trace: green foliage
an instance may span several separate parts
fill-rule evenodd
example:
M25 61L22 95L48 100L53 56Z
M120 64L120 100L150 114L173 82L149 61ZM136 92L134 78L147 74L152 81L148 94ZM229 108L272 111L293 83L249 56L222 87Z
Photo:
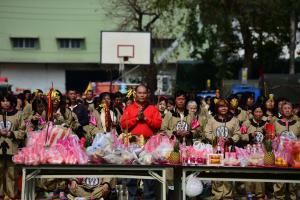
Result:
M265 148L267 152L272 152L272 141L271 140L267 140L266 142L265 140Z
M136 143L137 141L137 140L136 136L132 135L129 139L129 142L132 143Z
M254 0L250 1L228 0L192 0L186 1L182 0L180 5L189 8L189 16L186 25L187 38L193 46L194 50L191 55L196 58L200 58L207 62L213 62L218 68L217 78L228 78L233 75L229 73L229 61L238 57L237 52L242 49L246 50L243 62L244 67L248 67L251 74L251 70L256 62L260 68L269 68L279 59L282 49L285 45L289 45L290 24L289 23L291 11L298 10L300 6L300 2L295 0L276 0L272 1L268 0Z
M174 147L174 152L179 152L180 150L180 144L178 139L177 138L176 143Z

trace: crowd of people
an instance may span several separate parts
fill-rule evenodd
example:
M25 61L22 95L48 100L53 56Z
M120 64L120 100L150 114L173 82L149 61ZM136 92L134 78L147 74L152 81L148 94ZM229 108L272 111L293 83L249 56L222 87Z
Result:
M145 85L139 85L134 90L130 90L127 94L105 92L96 97L90 89L82 95L73 89L67 91L66 96L57 90L53 90L50 97L43 94L42 90L30 91L25 91L21 94L15 95L8 93L1 96L0 135L0 154L5 159L0 159L0 171L6 172L0 179L0 199L3 199L5 194L12 199L18 198L17 181L18 172L10 157L17 153L18 148L22 147L26 139L26 132L44 129L49 120L54 124L70 128L80 138L87 135L92 136L100 132L110 132L115 129L119 135L126 130L136 136L143 135L146 140L156 133L161 132L177 138L180 142L190 146L195 140L216 145L217 138L221 137L225 139L226 144L243 147L249 144L263 143L265 139L265 124L270 123L274 124L276 134L283 135L293 138L300 138L300 104L292 104L288 99L277 97L271 94L267 96L259 97L255 102L255 97L250 92L241 96L232 95L226 99L219 96L202 98L193 98L183 91L177 91L174 97L157 96L153 102L148 101L151 93ZM233 199L234 186L229 182L212 182L212 199ZM79 190L85 193L91 190L83 180L74 179L69 183L70 193L75 197L81 194ZM252 192L257 199L265 199L265 184L259 183L246 184L246 190ZM109 180L97 181L94 187L98 188L96 193L90 192L96 198L101 192L101 197L106 197L109 193L111 188ZM155 199L154 182L147 179L144 183L144 199ZM272 191L275 199L284 199L286 184L272 184ZM129 199L135 199L137 182L130 179L127 183L129 194ZM293 185L288 185L290 199L295 199L297 188ZM241 126L247 127L246 132L241 132ZM48 104L51 97L52 106ZM49 113L49 108L53 110Z

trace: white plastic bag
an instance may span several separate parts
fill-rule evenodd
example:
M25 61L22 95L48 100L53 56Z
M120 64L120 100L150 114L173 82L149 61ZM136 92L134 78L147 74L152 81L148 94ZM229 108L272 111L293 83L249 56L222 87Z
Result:
M150 153L146 153L148 152L144 151L139 154L138 162L136 163L143 165L151 165L153 162L153 155Z
M203 190L203 185L200 179L196 177L198 176L196 175L199 175L199 172L197 172L192 174L187 177L186 188L186 195L189 197L195 197L201 194Z
M161 143L152 154L153 155L153 159L157 162L162 162L167 161L168 158L170 154L174 149L174 147L171 143L165 142L161 142Z
M100 149L101 150L111 152L113 150L113 146L112 137L110 133L105 133L107 134L101 133L97 133L95 137L91 146L87 148L87 150L86 151L89 156L94 154L96 151Z

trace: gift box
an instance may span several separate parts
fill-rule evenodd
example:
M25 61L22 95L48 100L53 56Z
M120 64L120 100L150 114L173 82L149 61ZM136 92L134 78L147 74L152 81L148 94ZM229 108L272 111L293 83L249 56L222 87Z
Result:
M207 157L207 165L212 166L224 166L224 158L223 154L208 154Z

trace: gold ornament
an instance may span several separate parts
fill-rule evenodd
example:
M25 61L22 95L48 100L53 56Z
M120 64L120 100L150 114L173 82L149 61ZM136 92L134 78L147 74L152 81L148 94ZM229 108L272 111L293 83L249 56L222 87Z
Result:
M234 108L236 108L238 105L238 100L235 98L233 98L230 102L231 106Z
M53 90L51 93L51 100L54 101L60 101L60 96L57 90Z
M136 95L136 91L132 89L131 89L129 90L128 91L126 96L127 98L131 98L135 99Z

